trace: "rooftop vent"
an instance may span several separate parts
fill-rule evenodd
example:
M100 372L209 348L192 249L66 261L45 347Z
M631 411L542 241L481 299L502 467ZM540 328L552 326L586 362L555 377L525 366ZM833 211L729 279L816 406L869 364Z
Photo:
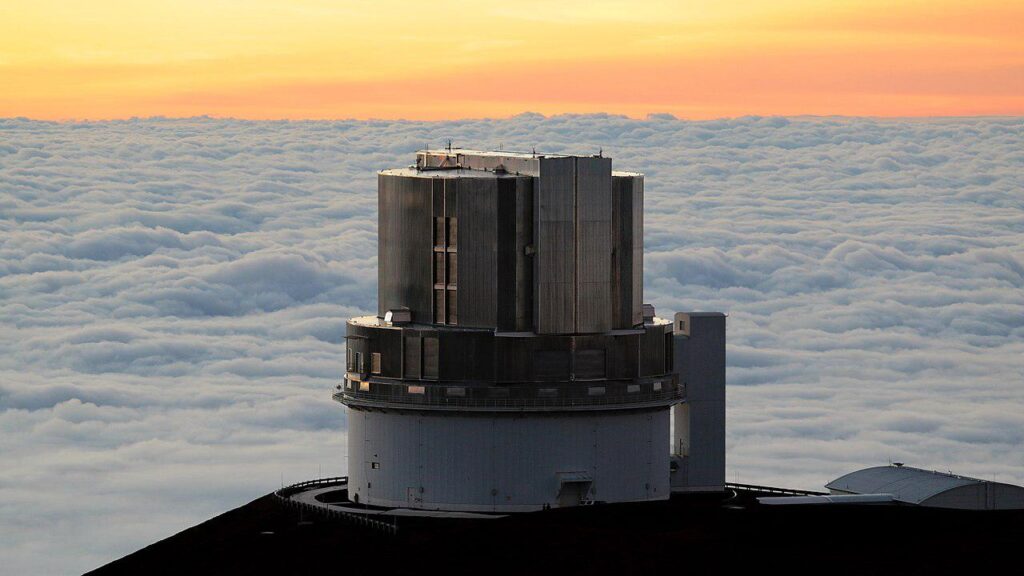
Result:
M387 312L384 317L384 321L391 324L398 325L410 323L412 322L412 314L409 308L403 307L402 308L392 309Z
M644 323L649 323L654 321L655 315L655 307L650 304L643 304L642 308L643 318Z

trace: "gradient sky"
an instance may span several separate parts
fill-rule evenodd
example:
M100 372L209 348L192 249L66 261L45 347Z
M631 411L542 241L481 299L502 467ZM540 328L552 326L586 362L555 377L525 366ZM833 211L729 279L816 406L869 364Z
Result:
M560 0L489 3L460 1L182 0L170 2L39 0L4 0L0 10L0 115L52 119L100 119L158 115L171 116L213 115L246 118L389 118L434 119L512 115L518 113L608 112L636 116L664 112L687 118L763 115L828 114L890 116L1024 115L1024 4L1018 0L880 2L876 1L740 0L713 2L650 0L626 2Z

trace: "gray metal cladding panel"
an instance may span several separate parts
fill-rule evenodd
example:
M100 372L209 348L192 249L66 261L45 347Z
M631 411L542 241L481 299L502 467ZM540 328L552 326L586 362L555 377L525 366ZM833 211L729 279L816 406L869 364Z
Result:
M487 381L493 379L494 363L494 340L493 333L469 332L445 330L439 330L438 334L440 342L440 380L474 380Z
M348 325L348 347L353 352L361 352L366 362L374 352L381 354L382 376L460 381L518 383L565 378L570 372L579 379L606 378L624 380L638 377L638 363L639 335L576 335L496 336L491 330L400 328L352 325ZM558 352L557 373L544 358L550 352ZM564 368L565 363L571 361L570 368ZM428 340L437 338L436 348L434 343Z
M577 278L576 295L576 333L606 332L612 328L613 307L612 302L610 232L610 223L604 222L581 221L578 226Z
M567 350L539 350L534 352L533 357L533 378L536 380L546 380L561 381L568 380L570 375L571 361L571 351Z
M458 325L480 327L497 327L497 232L498 184L497 179L460 179L457 206L457 213L459 230L458 247L460 274L457 293L459 317Z
M561 370L560 374L568 374L568 367L556 368L569 361L571 350L571 338L561 336L537 336L522 338L495 338L495 379L499 382L513 382L534 381L555 378L551 375L553 370ZM538 376L538 368L542 374Z
M640 336L636 335L613 336L612 344L607 347L608 354L607 359L608 378L636 378L638 374L638 359Z
M378 175L378 208L379 226L378 249L378 316L383 316L389 307L398 300L399 289L397 277L401 268L401 253L398 239L401 233L401 220L393 215L400 205L398 182L396 177Z
M537 224L538 257L542 249L546 252L557 251L569 252L570 257L574 251L575 231L572 222L559 220L548 220L542 219ZM546 278L541 280L556 282L564 282L571 279L574 272L571 266L564 266L558 269L552 268L551 274L556 274L553 281Z
M580 221L577 226L578 253L577 251L578 265L577 276L581 282L601 282L610 286L611 276L611 227L609 222L603 221Z
M640 377L663 374L672 369L666 366L666 345L665 340L666 326L658 325L647 325L644 333L640 338L639 361Z
M439 178L431 179L432 185L432 215L435 217L442 217L445 215L444 211L445 197L444 199L445 181L447 179Z
M574 285L568 282L561 283L549 282L539 282L535 302L537 318L537 334L556 333L573 333Z
M576 333L603 332L612 328L611 286L612 222L612 197L611 160L607 158L577 158L576 179L576 272L577 276L576 315Z
M534 200L537 229L535 279L537 286L535 302L537 318L536 324L538 333L571 333L575 331L575 158L543 158L540 162L540 174Z
M643 279L642 264L644 256L643 249L634 249L632 259L633 263L633 273L631 293L631 319L634 325L640 325L643 321Z
M458 191L463 182L469 179L446 178L444 188L445 216L450 217L457 216L458 204Z
M350 492L369 504L434 509L492 511L539 510L543 505L557 506L561 475L574 474L592 479L590 499L610 502L664 499L668 497L668 408L647 411L549 416L490 415L450 417L425 414L351 411L348 437Z
M725 401L726 337L726 316L722 314L689 314L690 337L681 341L684 346L681 351L677 339L676 354L683 351L683 357L678 359L683 365L680 374L685 376L687 383L687 397L692 401Z
M396 330L376 330L371 340L372 351L381 353L381 373L384 376L395 377L401 377L402 362L401 341L402 336L400 331Z
M538 216L541 220L572 222L575 218L575 193L576 179L574 158L547 158L541 160L541 168L536 202L539 209Z
M390 309L405 306L412 311L414 319L422 321L430 319L432 312L432 252L433 230L432 205L432 180L426 178L380 175L378 179L379 190L378 293L379 309L378 313L381 317Z
M643 241L644 233L644 181L642 176L633 177L632 198L633 207L632 214L633 225L632 240L633 247L632 270L632 317L634 325L641 323L643 319L642 309L643 299L643 269L644 247Z
M686 314L690 336L678 335L674 337L674 359L681 384L685 384L688 403L690 407L690 453L689 482L695 486L714 486L724 484L725 464L725 438L726 416L725 406L726 342L726 317L719 313ZM675 324L684 314L677 314Z
M517 249L516 221L517 181L509 179L498 180L496 219L497 217L496 258L496 326L503 330L516 330L516 299L521 293L519 286L521 281L517 274L517 253L521 252L523 248Z
M495 338L494 345L495 362L494 367L494 378L495 382L514 383L532 380L532 346L528 344L528 339L518 338Z
M403 350L403 377L415 379L421 377L422 371L421 360L422 356L421 345L422 339L418 336L405 336Z
M522 178L516 180L515 225L515 255L516 277L517 281L515 285L515 331L532 331L534 327L533 318L534 275L533 264L533 255L526 255L526 247L534 245L533 230L533 178Z
M696 486L716 486L724 484L726 459L725 429L726 428L724 402L690 402L690 454L689 481Z
M578 335L572 337L575 349L579 350L592 349L603 349L614 342L614 338L606 335Z
M577 286L577 333L598 333L605 332L611 329L611 287L609 282L586 282L580 281Z
M612 227L613 235L612 294L614 312L613 327L618 329L631 328L642 321L642 310L634 308L633 288L634 280L634 223L633 216L634 178L626 176L613 176L613 222Z
M607 374L606 363L606 351L603 349L591 349L589 350L577 350L574 355L573 374L578 379L601 379L605 378Z
M533 305L537 316L536 323L536 333L575 333L575 282L573 236L573 227L571 222L556 222L540 220L537 225L537 251L534 257L536 264L534 268L536 283L536 290Z
M612 200L611 158L580 157L576 159L576 216L581 221L611 221Z
M437 336L429 336L422 339L422 350L423 356L422 377L426 379L437 379L439 366L439 340Z

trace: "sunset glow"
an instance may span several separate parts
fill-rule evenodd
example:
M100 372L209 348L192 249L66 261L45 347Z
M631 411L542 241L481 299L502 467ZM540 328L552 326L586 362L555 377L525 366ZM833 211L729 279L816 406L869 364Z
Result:
M375 2L186 0L171 2L9 0L0 6L0 115L50 119L102 119L138 116L227 116L243 118L390 118L435 119L513 115L517 113L610 112L640 117L661 111L687 118L785 114L902 116L1024 115L1024 3L1007 1L923 2L748 0L714 3L686 1L602 2L408 2L385 0Z

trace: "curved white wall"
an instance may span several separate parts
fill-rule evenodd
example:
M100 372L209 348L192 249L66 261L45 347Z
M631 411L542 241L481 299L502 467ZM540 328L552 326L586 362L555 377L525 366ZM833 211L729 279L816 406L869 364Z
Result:
M669 407L637 411L616 411L549 414L453 413L386 412L348 409L349 478L350 497L371 505L447 510L511 512L537 510L546 505L559 507L559 492L564 481L591 479L589 500L611 502L658 500L669 498Z

